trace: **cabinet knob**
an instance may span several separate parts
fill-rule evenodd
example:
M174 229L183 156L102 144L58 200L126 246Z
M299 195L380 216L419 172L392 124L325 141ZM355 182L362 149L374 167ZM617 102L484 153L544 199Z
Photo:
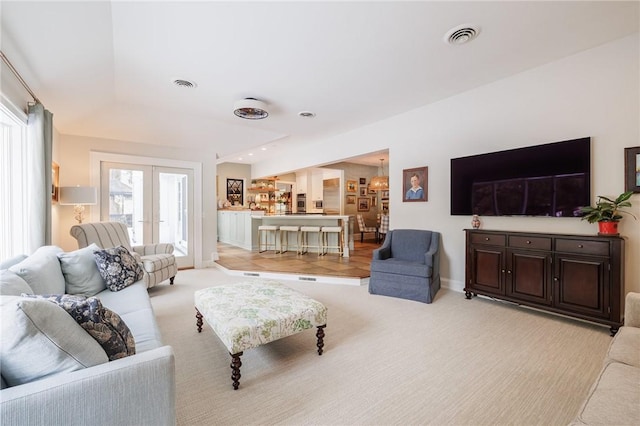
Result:
M503 269L500 271L503 273L505 273L505 270Z
M531 241L530 240L526 240L526 244L531 244Z
M507 270L507 273L510 274L513 272L511 270Z
M577 248L578 247L579 248L583 248L584 246L582 244L578 244Z
M554 277L553 280L557 282L559 279L556 277Z
M485 241L489 241L491 239L489 237L485 237Z

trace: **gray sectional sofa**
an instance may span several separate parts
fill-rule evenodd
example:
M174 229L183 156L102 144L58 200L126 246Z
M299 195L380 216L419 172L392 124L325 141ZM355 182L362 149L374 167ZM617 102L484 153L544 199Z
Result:
M128 327L135 341L135 354L110 361L93 338L57 305L40 299L36 302L48 303L65 314L60 317L49 315L41 325L27 332L27 336L9 337L15 330L6 329L14 318L15 312L24 313L19 303L37 303L32 301L25 302L21 294L55 294L68 293L88 296L97 290L98 280L90 263L90 252L94 247L66 253L53 245L39 248L32 256L15 258L0 264L3 340L0 364L2 375L2 389L0 393L0 425L174 425L176 421L175 412L175 363L172 347L162 345L160 333L144 281L140 280L119 291L112 291L105 288L94 294L106 308L118 314ZM63 371L45 371L49 367L44 362L46 350L37 350L37 342L65 338L70 334L76 337L75 343L99 354L87 356L84 352L61 361L56 358L50 364L59 366ZM34 368L40 377L26 383L14 384L28 374L33 374ZM31 342L32 346L26 351L23 346ZM29 360L22 366L18 358ZM66 357L72 351L64 348ZM31 318L27 315L25 323L30 323Z
M629 292L626 296L624 326L620 328L611 343L599 375L592 387L576 418L570 425L640 425L640 293Z

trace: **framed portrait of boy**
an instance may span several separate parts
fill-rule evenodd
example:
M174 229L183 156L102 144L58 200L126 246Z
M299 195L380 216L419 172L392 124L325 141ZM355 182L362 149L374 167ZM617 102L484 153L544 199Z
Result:
M418 167L420 168L404 169L403 174L402 180L403 182L403 202L426 202L428 199L428 167Z

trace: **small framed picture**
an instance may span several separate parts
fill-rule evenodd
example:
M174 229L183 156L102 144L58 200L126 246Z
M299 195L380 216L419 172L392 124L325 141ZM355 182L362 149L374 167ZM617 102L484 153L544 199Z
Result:
M625 191L631 191L635 193L640 193L640 147L635 147L625 148Z
M368 197L360 197L359 199L358 197L357 211L361 211L365 212L370 210L370 198Z
M356 205L356 196L354 195L347 195L346 198L346 204Z
M359 195L362 196L366 196L368 191L366 186L361 186L359 190Z
M420 168L404 169L402 178L403 184L403 202L426 202L428 199L428 167L418 167Z
M52 162L52 183L51 192L52 202L56 204L59 200L59 166L56 162Z
M346 185L346 192L350 192L355 193L357 192L357 182L354 180L347 180Z
M371 200L371 207L375 208L376 206L377 208L377 203L378 199L377 197L372 197Z
M376 193L376 191L372 189L370 185L367 186L368 190L368 194L371 195L375 195Z
M361 178L363 177L359 178L359 184L362 185L366 185L366 178Z

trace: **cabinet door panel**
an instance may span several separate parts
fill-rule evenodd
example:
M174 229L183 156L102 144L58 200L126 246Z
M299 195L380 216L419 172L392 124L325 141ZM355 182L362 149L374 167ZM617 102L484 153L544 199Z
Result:
M507 283L506 292L509 296L545 305L551 305L551 299L549 289L549 279L550 275L549 266L549 255L543 254L509 251L509 261L507 267Z
M504 255L504 251L500 250L494 250L483 248L474 247L472 250L472 256L474 257L470 287L476 289L484 291L504 295L504 263L503 259Z
M608 318L609 314L608 309L609 304L608 289L608 259L603 259L572 256L563 256L559 255L556 264L556 274L555 303L556 307L584 314Z

